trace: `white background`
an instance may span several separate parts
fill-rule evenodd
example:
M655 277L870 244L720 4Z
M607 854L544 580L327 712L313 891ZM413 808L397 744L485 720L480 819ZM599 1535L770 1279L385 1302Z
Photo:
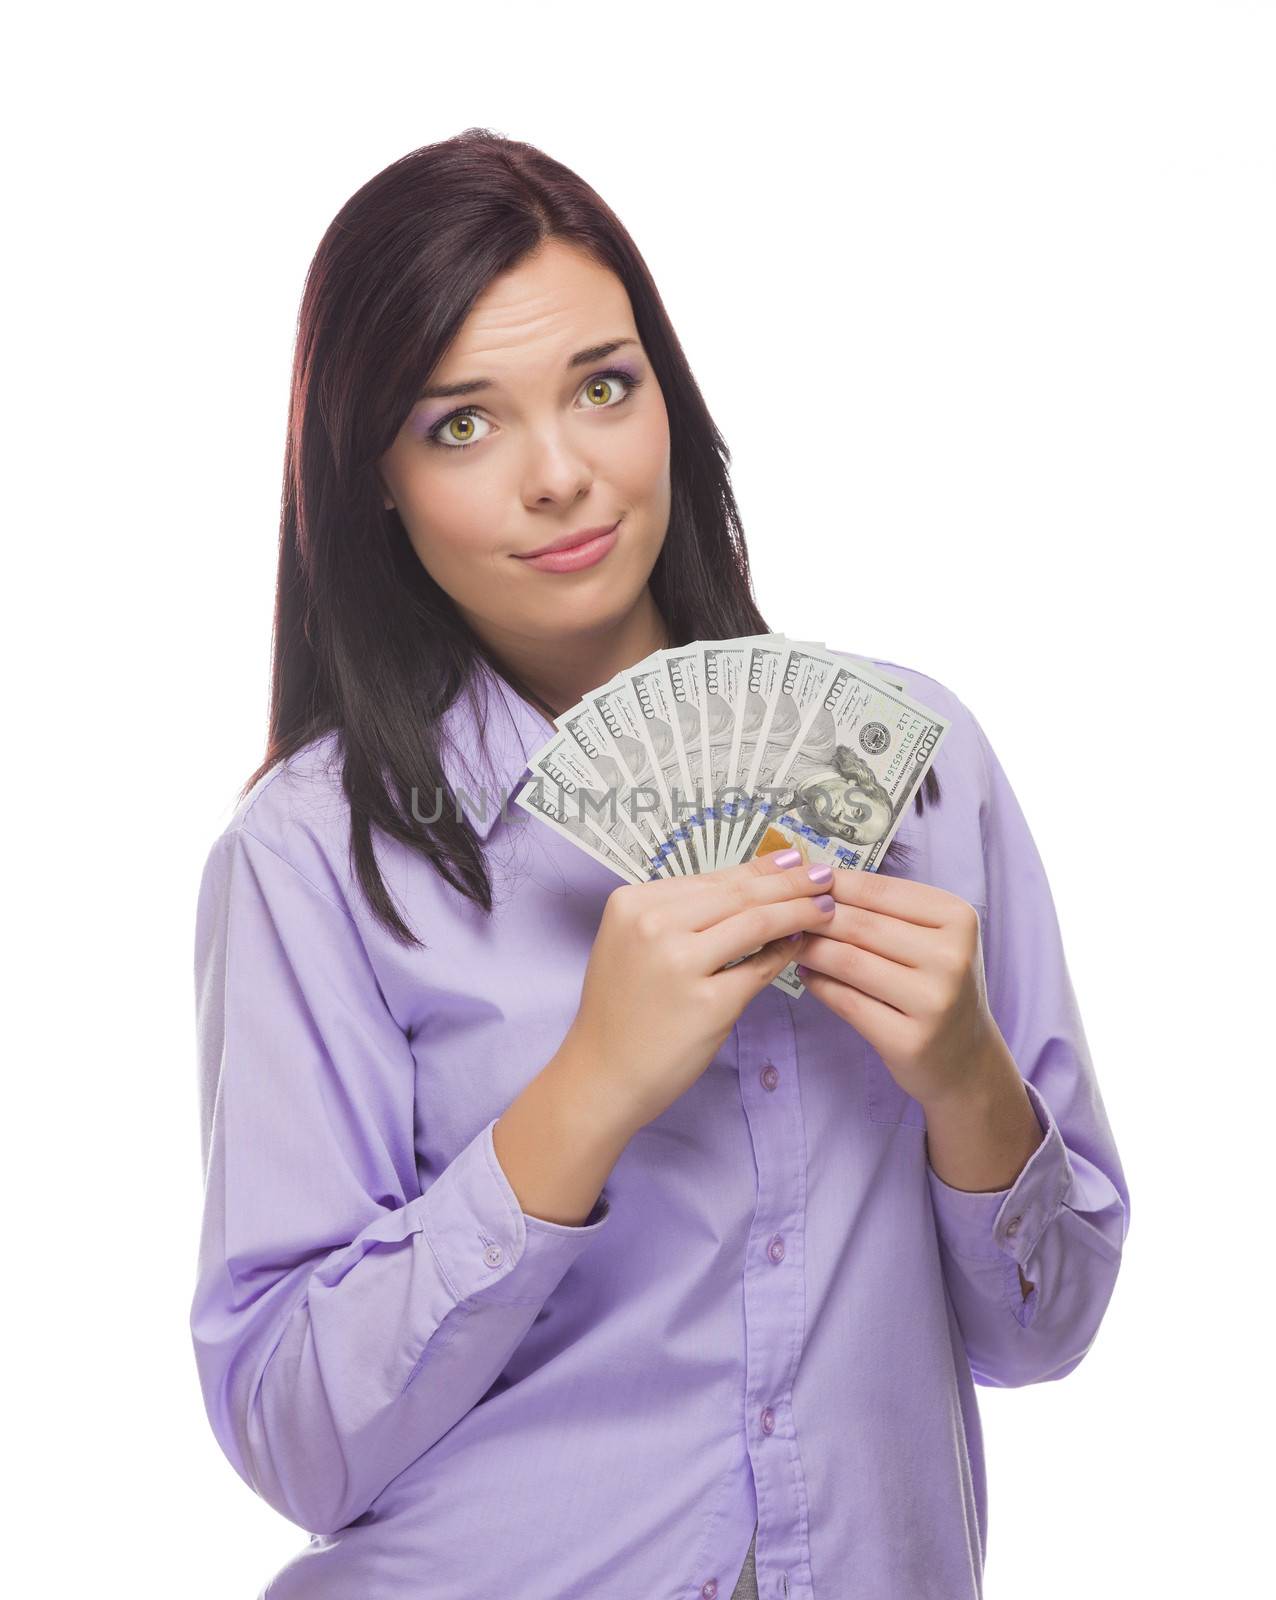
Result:
M202 860L264 748L273 578L291 342L304 271L330 217L363 181L409 150L478 123L539 145L587 178L617 211L644 253L730 450L762 611L777 629L918 668L950 686L979 716L1015 787L1048 868L1100 1084L1133 1194L1124 1268L1096 1345L1065 1381L980 1394L990 1471L988 1600L1248 1593L1269 1570L1272 1323L1256 1311L1269 1287L1270 1015L1271 565L1276 347L1276 19L1271 5L1230 3L518 6L62 6L9 24L5 126L8 750L7 1278L10 1571L31 1559L23 1592L250 1598L306 1540L237 1479L207 1428L187 1327L201 1201L191 966L195 896Z

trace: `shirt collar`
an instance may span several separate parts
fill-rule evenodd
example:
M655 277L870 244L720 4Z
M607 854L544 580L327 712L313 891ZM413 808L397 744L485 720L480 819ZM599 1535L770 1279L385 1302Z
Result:
M528 770L528 758L556 734L555 726L518 694L483 658L477 658L475 676L445 711L440 721L439 757L455 798L454 808L482 839L489 835L511 794Z

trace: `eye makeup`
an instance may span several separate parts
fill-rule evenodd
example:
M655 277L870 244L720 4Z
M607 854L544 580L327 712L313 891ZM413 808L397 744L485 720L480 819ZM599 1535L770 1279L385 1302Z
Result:
M459 417L466 416L477 417L480 409L472 404L450 410L434 420L428 416L420 421L419 432L424 442L442 449L454 452L468 448L479 440L446 443L437 437L444 427ZM600 379L619 379L626 387L626 393L615 403L587 408L599 411L613 411L622 407L645 380L634 367L619 365L592 373L585 382L584 388Z

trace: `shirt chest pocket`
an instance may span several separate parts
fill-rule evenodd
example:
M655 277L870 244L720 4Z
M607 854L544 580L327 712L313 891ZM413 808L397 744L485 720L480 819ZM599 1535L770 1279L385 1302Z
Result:
M869 1120L878 1123L912 1126L923 1132L926 1126L923 1106L900 1086L876 1050L861 1037L863 1093L864 1110ZM986 908L982 903L971 901L979 915L982 941L986 944Z

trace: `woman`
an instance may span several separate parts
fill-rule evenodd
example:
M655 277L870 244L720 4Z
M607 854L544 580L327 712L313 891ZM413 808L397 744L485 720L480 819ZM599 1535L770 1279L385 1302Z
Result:
M312 1539L264 1590L275 1600L487 1597L966 1597L980 1594L988 1524L976 1383L1015 1386L1065 1376L1086 1354L1114 1288L1129 1197L1088 1055L1043 868L1006 777L973 714L937 680L878 662L952 727L882 870L814 882L800 861L773 855L702 876L628 885L508 801L559 712L658 647L768 632L754 601L722 446L643 262L615 216L579 178L531 147L471 130L398 161L351 198L319 245L300 316L287 452L269 747L205 865L195 935L206 1202L191 1327L209 1421L243 1480ZM528 559L568 535L616 526L580 558ZM798 951L809 990L797 1003L770 983Z

